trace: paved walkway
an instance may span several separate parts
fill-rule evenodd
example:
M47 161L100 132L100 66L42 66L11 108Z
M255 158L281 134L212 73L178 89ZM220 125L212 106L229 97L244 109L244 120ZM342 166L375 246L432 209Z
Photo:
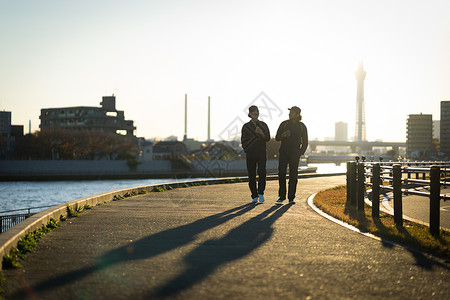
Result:
M408 195L410 196L403 196L402 198L403 214L413 219L429 224L430 220L429 214L430 208L430 201L428 197L420 196ZM450 229L450 201L440 200L440 226L445 228ZM385 208L393 213L393 198L392 194L389 194L390 198L383 201ZM441 189L441 194L445 194L450 195L450 188ZM429 189L423 191L429 192Z
M249 204L250 196L247 183L242 183L182 188L160 193L152 193L101 205L51 231L40 243L37 249L26 258L23 270L7 271L6 299L52 299L150 299L159 298L182 299L380 299L448 299L450 288L450 265L415 252L375 240L351 231L324 218L313 211L306 202L309 195L323 189L345 183L345 176L300 179L296 205L273 206L277 191L277 181L267 182L266 203L257 205Z

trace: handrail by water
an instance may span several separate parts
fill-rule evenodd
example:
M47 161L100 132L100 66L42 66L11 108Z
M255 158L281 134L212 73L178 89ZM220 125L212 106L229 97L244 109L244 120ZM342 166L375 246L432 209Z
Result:
M52 205L48 205L46 206L32 207L28 208L11 210L5 211L0 212L0 233L2 233L8 230L14 226L28 218L33 215L39 212L40 211L33 212L32 214L31 210L38 209L48 208L54 206ZM15 212L19 212L21 211L28 211L25 213L21 213L11 214L9 213Z
M35 209L48 208L53 206L55 205L47 205L45 206L32 207L26 208L12 210L2 211L1 210L0 214L14 212L20 211L24 211L27 210L29 214L31 210Z

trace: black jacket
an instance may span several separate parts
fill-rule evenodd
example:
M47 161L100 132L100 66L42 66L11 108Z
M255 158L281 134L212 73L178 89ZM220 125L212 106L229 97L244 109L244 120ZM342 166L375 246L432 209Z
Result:
M302 155L304 154L308 146L308 135L306 126L301 122L294 122L287 120L281 123L278 129L275 137L277 141L281 141L280 152L287 153L287 154L294 153ZM292 134L288 137L284 138L280 136L287 130Z
M257 125L256 125L251 121L243 125L241 135L241 141L242 147L246 153L255 153L266 152L266 144L270 139L270 134L269 129L266 123L258 120ZM264 137L262 137L256 133L256 126L262 129L264 133Z

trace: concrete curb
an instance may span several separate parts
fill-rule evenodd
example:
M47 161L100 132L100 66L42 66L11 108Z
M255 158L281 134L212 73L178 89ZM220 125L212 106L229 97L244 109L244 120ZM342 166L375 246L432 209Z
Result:
M385 240L379 237L369 233L360 231L359 229L340 220L335 218L330 215L327 214L318 208L313 202L313 200L317 193L315 193L308 197L307 202L310 207L317 213L327 219L344 227L351 230L371 238L381 241L385 241ZM394 244L396 243L391 242Z

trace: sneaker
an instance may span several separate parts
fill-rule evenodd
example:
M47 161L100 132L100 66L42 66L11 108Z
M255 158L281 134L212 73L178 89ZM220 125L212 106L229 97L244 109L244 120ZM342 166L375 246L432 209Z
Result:
M259 196L259 202L262 203L264 202L264 197L261 193Z
M279 198L276 202L276 204L282 204L285 199Z
M295 201L293 200L289 200L289 204L295 204Z
M252 203L257 203L258 201L258 197L256 197L252 199Z

